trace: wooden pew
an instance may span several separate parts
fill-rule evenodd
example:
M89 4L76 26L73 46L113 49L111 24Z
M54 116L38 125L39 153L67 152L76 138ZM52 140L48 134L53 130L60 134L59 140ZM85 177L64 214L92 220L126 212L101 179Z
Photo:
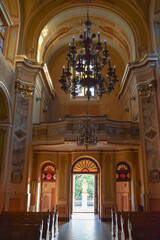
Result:
M36 220L43 219L43 238L48 240L49 238L50 231L51 227L51 223L50 218L51 220L53 215L54 217L54 214L49 212L50 211L46 212L8 212L6 211L1 214L2 217L3 215L3 218L7 217L11 219L11 216L14 220L14 218L18 219L22 222L23 221L24 223L24 218L27 223L31 223L34 224Z
M32 224L24 223L17 223L7 224L5 221L5 223L0 225L0 239L5 240L42 240L43 222L43 221L40 223Z
M56 211L54 217L54 236L55 238L58 234L58 207L56 207Z
M118 231L121 235L120 239L122 240L127 239L132 240L160 240L160 212L121 212L123 213L118 212L114 214L116 218L114 222L116 223L115 229L118 229ZM118 235L116 233L116 239L118 239Z
M50 214L51 214L51 218L53 214L50 213L48 212L34 212L36 213L30 212L3 212L0 216L0 226L3 222L3 225L12 225L10 226L17 224L15 225L19 225L30 226L40 224L42 221L42 217L43 219L43 225L41 225L42 230L41 232L43 233L42 237L47 240L49 240L49 236L50 220Z
M3 211L1 215L0 216L0 224L3 222L4 225L15 225L15 221L18 226L18 224L25 225L33 225L40 224L43 218L43 225L42 224L41 228L43 227L42 236L45 240L49 240L51 233L51 238L53 239L58 233L58 208L56 208L56 212L54 214L54 209L52 213L48 212L13 212Z

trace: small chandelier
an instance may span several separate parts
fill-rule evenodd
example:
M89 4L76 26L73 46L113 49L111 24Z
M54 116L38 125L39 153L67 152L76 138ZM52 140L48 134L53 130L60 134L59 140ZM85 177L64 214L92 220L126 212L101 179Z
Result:
M63 67L62 75L59 81L62 84L61 89L67 94L71 94L74 98L78 96L78 94L82 87L86 88L86 94L89 101L92 94L91 92L91 88L94 88L94 92L101 98L104 93L110 94L114 87L117 81L116 70L115 66L112 68L106 41L102 44L100 40L100 34L98 31L98 42L92 40L96 38L96 34L94 32L90 37L91 22L89 18L88 9L87 7L87 19L85 23L87 29L84 29L84 33L79 36L80 40L78 44L75 44L75 37L72 38L72 44L73 45L69 44L68 49L67 60L68 64L66 69L64 65ZM107 70L106 76L103 76L102 71L106 66ZM80 51L76 49L76 45L80 45Z
M95 125L93 120L89 118L88 113L87 111L87 115L86 118L83 118L80 123L79 134L77 138L77 144L80 146L84 146L82 145L86 146L87 151L88 150L88 146L93 146L97 144L97 138L95 134Z

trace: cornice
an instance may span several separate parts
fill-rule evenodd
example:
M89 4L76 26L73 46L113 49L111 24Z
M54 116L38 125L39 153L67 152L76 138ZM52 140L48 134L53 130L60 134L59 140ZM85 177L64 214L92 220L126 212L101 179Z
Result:
M38 73L40 76L40 77L44 79L44 82L47 86L50 91L50 92L54 98L55 96L55 91L49 73L46 69L46 67L44 63L42 62L36 62L32 61L25 56L27 55L17 55L15 61L16 61L17 75L17 80L28 84L29 83L35 84L35 79Z
M125 69L124 74L122 79L120 88L121 88L118 95L118 98L121 98L125 91L128 87L132 80L135 75L137 77L139 74L144 75L142 74L146 75L146 71L153 71L153 70L157 63L158 59L158 58L157 54L146 54L142 59L128 63ZM153 79L148 79L150 80L148 81L155 80L155 73L153 73ZM141 82L138 77L136 80L137 84L140 82ZM147 82L147 79L146 80Z

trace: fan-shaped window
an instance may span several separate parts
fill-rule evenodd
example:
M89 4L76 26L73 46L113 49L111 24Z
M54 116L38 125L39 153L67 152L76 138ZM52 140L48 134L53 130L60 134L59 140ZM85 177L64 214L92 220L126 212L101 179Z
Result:
M73 165L72 170L73 173L99 173L99 169L98 165L93 159L87 158L82 158L78 159Z
M117 182L124 181L130 181L130 168L128 164L124 162L121 162L117 165L116 170L116 180Z
M55 164L48 163L44 165L42 169L42 180L51 181L55 181L56 179L56 169L54 165Z

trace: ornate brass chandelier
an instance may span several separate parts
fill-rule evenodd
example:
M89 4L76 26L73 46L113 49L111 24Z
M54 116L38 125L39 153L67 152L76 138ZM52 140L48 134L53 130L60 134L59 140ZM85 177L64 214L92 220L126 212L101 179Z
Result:
M78 138L77 136L77 144L80 146L84 146L82 145L86 146L87 151L88 150L88 146L93 146L97 144L97 138L95 134L95 127L94 120L90 118L89 119L88 113L87 111L87 116L81 120L80 125Z
M87 19L85 23L87 29L84 29L84 33L79 36L80 40L76 45L75 41L75 37L72 38L72 44L73 45L69 44L68 49L67 60L68 64L66 69L64 65L63 67L62 75L59 81L62 84L61 89L67 94L71 94L74 98L78 96L79 91L82 87L86 87L86 94L89 101L91 96L91 88L94 88L95 93L101 98L104 93L110 94L114 87L117 81L116 70L115 65L112 69L109 54L106 41L102 44L100 40L100 34L98 31L98 41L94 41L96 35L94 32L91 36L90 32L91 26L91 22L89 18L88 9L87 7ZM103 76L102 71L106 66L107 70L106 76ZM75 48L79 45L79 49Z

